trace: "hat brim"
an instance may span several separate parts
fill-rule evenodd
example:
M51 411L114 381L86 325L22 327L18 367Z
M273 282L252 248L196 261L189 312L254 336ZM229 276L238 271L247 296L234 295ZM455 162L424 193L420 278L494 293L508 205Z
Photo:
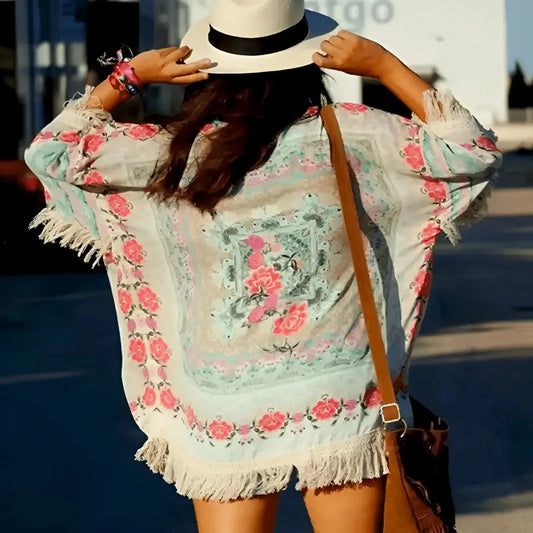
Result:
M265 55L248 56L228 53L220 50L211 45L208 40L209 28L209 18L207 17L194 24L188 31L181 42L181 46L188 46L193 52L186 62L190 63L205 58L211 59L211 66L203 71L215 74L237 74L279 71L302 67L313 63L312 57L315 52L320 51L321 42L336 34L341 28L335 20L318 12L306 10L306 15L309 27L309 32L307 38L299 44L282 51Z

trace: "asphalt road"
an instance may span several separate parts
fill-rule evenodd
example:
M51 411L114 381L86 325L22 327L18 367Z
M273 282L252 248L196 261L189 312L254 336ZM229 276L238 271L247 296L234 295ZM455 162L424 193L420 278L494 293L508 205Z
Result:
M111 298L104 274L76 273L0 277L0 428L0 529L6 533L46 532L63 533L191 533L195 531L191 504L140 463L132 461L144 438L131 419L122 391L118 337ZM491 218L466 232L464 243L457 247L440 242L431 301L411 374L412 393L440 413L452 426L452 477L455 491L460 533L530 532L533 515L533 426L530 422L533 361L533 218L533 156L509 155L500 188L494 195ZM283 494L276 533L311 533L299 494L291 488Z

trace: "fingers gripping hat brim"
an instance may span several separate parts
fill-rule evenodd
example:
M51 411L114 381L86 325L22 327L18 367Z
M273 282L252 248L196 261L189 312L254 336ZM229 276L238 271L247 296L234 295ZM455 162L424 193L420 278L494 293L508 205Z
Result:
M225 52L216 48L209 42L208 37L210 29L209 18L204 18L192 26L183 39L181 45L192 49L192 54L187 60L187 64L208 57L211 61L211 66L204 71L216 74L238 74L267 72L285 70L302 67L313 63L312 57L315 52L320 51L320 46L323 40L327 39L338 32L340 28L337 22L328 16L309 10L305 10L309 31L306 39L291 47L281 51L263 55L244 55Z

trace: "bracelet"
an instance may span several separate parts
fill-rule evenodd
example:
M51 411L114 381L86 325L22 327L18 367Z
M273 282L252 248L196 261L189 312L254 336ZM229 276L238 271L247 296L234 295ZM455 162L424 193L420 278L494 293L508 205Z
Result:
M115 65L114 70L108 78L111 85L115 90L119 90L121 92L128 92L130 96L134 96L139 93L143 84L127 61L121 61Z
M122 48L117 51L117 58L107 58L104 53L97 61L102 65L114 65L114 71L108 76L108 80L113 88L121 92L127 92L130 96L134 96L139 93L143 84L142 80L137 75L129 63L131 59L123 56ZM130 48L130 53L132 53Z

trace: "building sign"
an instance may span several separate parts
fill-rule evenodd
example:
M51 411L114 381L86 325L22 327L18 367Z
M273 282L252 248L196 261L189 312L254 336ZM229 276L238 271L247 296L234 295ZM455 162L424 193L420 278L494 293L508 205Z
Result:
M394 19L395 13L395 7L392 0L305 0L306 8L321 12L337 20L344 29L357 33L362 33L367 23L371 21L378 24L388 24Z

